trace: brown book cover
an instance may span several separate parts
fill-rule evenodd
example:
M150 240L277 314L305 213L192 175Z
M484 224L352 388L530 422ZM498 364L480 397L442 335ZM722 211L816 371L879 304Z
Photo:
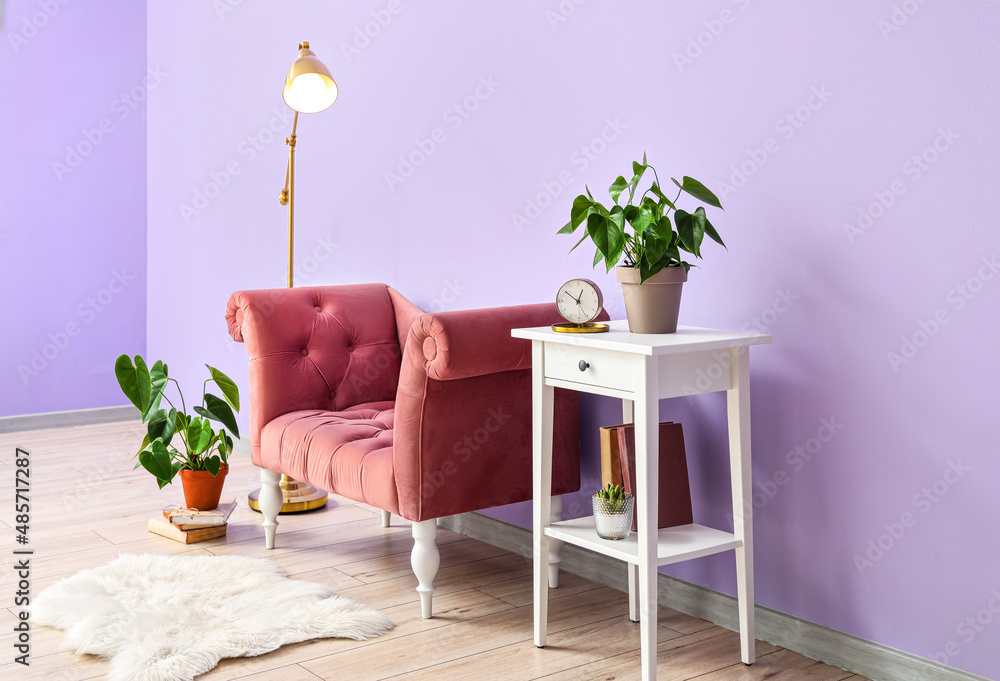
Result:
M617 431L626 424L600 427L602 490L610 484L619 485L623 484L619 442Z
M149 532L183 543L189 544L226 535L227 525L204 527L206 528L185 531L180 529L161 516L157 516L150 519L147 526Z
M693 523L693 518L690 489L682 427L680 423L659 423L658 528L671 527ZM618 429L619 445L623 483L626 492L634 495L636 474L634 428L631 424ZM637 529L637 517L633 516L633 531Z
M220 503L216 509L209 511L200 511L176 505L167 506L163 510L163 515L171 523L183 529L196 529L204 527L224 525L233 511L236 507L236 499Z

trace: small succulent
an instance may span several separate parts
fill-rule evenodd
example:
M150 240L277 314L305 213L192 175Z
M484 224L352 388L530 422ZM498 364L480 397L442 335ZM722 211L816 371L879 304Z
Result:
M596 492L595 496L603 501L608 510L616 512L621 510L628 495L620 485L614 485L609 483L607 487Z

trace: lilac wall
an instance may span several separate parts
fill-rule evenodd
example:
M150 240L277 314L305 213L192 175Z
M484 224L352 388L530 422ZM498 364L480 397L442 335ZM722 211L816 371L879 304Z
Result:
M227 339L222 315L232 290L284 285L284 212L275 199L283 180L289 117L278 92L299 40L308 39L341 85L341 98L330 110L299 121L298 260L300 285L386 280L428 310L547 300L566 278L591 273L587 248L566 257L570 242L554 235L584 183L603 188L645 149L663 172L700 177L720 193L728 211L716 219L730 249L713 248L684 291L683 323L767 331L776 344L752 351L754 474L757 491L757 579L759 603L994 678L1000 668L991 600L1000 588L996 446L990 415L1000 360L993 348L998 328L997 151L998 3L930 3L853 0L832 4L716 0L702 3L438 2L297 2L288 4L150 1L148 63L171 74L149 109L149 317L149 348L186 381L201 377L201 362L214 362L246 383L246 354ZM663 416L684 421L700 522L729 526L724 400L708 396L663 406ZM731 592L734 581L732 558L720 556L677 567L675 574ZM618 419L614 403L590 399L584 411L592 427ZM597 273L614 317L622 316L620 292L612 279ZM588 487L594 483L594 435L587 444ZM496 513L525 523L525 508Z
M127 0L70 3L9 0L0 37L0 287L5 323L0 339L0 353L3 357L0 416L125 404L113 376L113 361L120 352L139 353L145 350L146 283L145 278L146 70L145 5Z

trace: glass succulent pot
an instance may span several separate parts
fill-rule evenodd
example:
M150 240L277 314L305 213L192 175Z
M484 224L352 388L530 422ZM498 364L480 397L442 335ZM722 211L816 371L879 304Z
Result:
M634 496L626 493L624 499L613 501L601 498L596 492L592 498L595 526L598 536L604 539L613 540L625 539L630 535L634 509Z

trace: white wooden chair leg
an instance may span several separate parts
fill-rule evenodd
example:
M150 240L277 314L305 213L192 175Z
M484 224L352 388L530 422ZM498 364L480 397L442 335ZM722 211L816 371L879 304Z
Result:
M381 517L382 527L386 528L390 527L391 512L385 510L381 510Z
M275 534L277 526L277 518L283 503L283 493L280 487L281 474L267 469L261 468L261 481L262 485L259 493L258 502L263 518L263 526L265 534L265 543L266 549L273 549L275 542Z
M550 588L558 588L559 578L559 566L561 562L560 552L564 542L554 539L550 539L549 546L548 571L548 582ZM550 524L558 522L562 520L562 495L551 496L550 507Z
M411 565L418 582L417 590L421 600L421 616L426 619L432 617L432 599L435 588L434 581L440 562L440 555L435 542L437 531L436 519L412 523L412 530L414 544L411 555Z
M636 623L640 622L639 582L639 570L638 565L629 564L627 564L628 574L629 602L629 619Z

